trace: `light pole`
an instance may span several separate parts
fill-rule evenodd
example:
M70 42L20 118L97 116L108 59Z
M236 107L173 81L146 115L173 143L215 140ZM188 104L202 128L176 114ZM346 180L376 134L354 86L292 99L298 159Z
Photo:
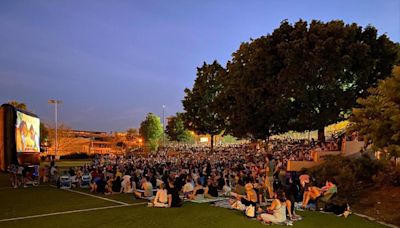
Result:
M55 157L57 156L58 144L58 105L63 103L62 102L61 100L56 100L50 99L52 100L48 100L49 105L50 104L54 104L55 108Z
M162 119L163 127L163 148L165 151L165 119L164 114L165 116L165 111L166 105L164 105L166 104L162 105L163 111L162 115L163 121Z

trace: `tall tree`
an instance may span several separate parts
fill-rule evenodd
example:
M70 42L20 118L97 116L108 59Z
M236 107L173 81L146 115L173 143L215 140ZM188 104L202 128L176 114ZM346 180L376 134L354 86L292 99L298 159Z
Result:
M140 135L144 138L145 142L146 143L150 146L150 150L152 151L156 151L157 150L159 145L159 141L163 133L163 130L160 118L152 113L148 113L145 120L141 123L139 131Z
M227 65L227 75L221 79L224 89L221 95L221 111L227 119L232 133L236 136L242 136L248 134L255 138L260 138L287 130L319 130L319 140L324 140L324 127L347 117L356 103L357 98L365 96L367 88L376 85L377 81L388 76L397 57L397 49L395 44L384 35L378 37L376 29L369 25L364 29L355 24L345 24L341 21L333 21L326 23L314 20L310 24L301 20L293 25L285 21L271 34L242 44L239 49L233 55L233 59Z
M356 106L356 98L365 97L368 88L376 85L377 81L388 76L397 57L397 47L384 35L378 37L376 28L369 26L363 29L355 24L346 25L341 21L333 21L326 23L318 21L312 21L309 26L304 22L299 22L293 27L294 31L289 34L292 40L287 48L293 51L286 55L284 59L303 59L303 63L298 61L293 64L287 64L284 71L289 72L298 71L297 80L307 82L296 86L294 106L299 107L292 126L292 130L318 130L318 139L324 141L324 127L347 118L351 111L351 108ZM298 34L299 31L306 35L293 37L292 34Z
M227 74L220 74L219 80L223 88L217 99L218 106L218 112L225 118L227 126L227 133L240 138L249 138L254 140L261 139L266 139L271 135L287 131L288 114L290 106L286 97L281 96L283 90L290 85L279 79L279 73L284 65L283 61L278 54L279 47L271 36L255 39L248 43L242 43L240 47L233 55L233 59L227 63Z
M42 122L40 122L40 143L41 145L46 142L49 143L49 139L50 133L48 126Z
M27 107L25 103L19 102L15 100L11 100L13 101L10 101L7 103L15 107L16 108L27 111Z
M209 134L211 137L211 150L213 150L214 136L220 134L224 127L224 120L217 112L215 99L222 89L221 85L218 81L217 78L219 74L223 74L226 70L215 60L211 65L204 62L203 66L197 69L197 77L191 90L187 88L185 90L185 99L182 101L185 113L183 113L183 117L186 127L190 130L192 130L198 134Z
M372 142L374 150L379 150L388 153L389 157L400 157L400 65L394 68L392 76L380 82L378 86L370 89L368 91L370 95L366 98L362 98L358 99L358 102L362 107L353 109L353 114L350 119L353 123L352 129L359 131L359 134L365 136L368 141Z
M170 118L166 127L166 133L171 141L182 142L189 142L193 140L193 138L189 131L184 125L183 116L182 118L182 113L177 113L175 117Z

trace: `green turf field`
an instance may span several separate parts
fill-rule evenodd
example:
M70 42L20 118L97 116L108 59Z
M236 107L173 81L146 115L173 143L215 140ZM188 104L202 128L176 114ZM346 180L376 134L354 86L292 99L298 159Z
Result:
M68 167L72 167L83 166L85 164L90 164L91 162L91 160L61 160L63 161L58 161L55 163L57 167L63 167L61 168ZM46 161L40 163L41 166L50 165L50 162Z
M7 187L7 175L1 174L0 179L0 227L123 227L205 227L209 228L216 227L265 227L261 223L247 218L240 212L222 208L213 207L206 204L185 203L182 208L171 208L167 209L147 208L142 201L134 200L131 195L123 194L109 196L99 195L95 196L113 200L113 202L73 192L58 189L51 186L43 186L15 189ZM342 217L316 212L300 212L304 219L293 224L298 228L306 227L380 227L382 226L353 215L346 219ZM61 212L69 211L68 214L58 214L42 217L24 219L12 221L1 221L5 219ZM88 189L74 189L84 193L88 193ZM85 209L94 209L86 212Z

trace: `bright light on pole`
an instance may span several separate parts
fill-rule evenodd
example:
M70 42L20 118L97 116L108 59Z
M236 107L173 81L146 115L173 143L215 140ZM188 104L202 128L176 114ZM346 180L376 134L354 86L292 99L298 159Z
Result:
M56 100L50 99L52 100L48 100L49 105L50 104L54 104L55 108L55 157L57 156L58 146L58 105L63 103L62 102L61 100Z

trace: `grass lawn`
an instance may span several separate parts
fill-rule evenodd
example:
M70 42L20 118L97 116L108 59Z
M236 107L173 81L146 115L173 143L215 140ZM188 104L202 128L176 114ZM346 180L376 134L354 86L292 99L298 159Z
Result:
M31 187L24 189L6 189L4 188L0 189L0 200L1 204L0 211L0 219L39 214L81 209L117 205L114 203L70 192L60 190L56 188L48 186L40 186L38 187Z
M67 168L72 167L83 166L85 164L89 164L93 161L91 160L63 160L61 161L56 161L55 164L58 167L62 168L69 167ZM46 161L44 161L40 162L40 165L43 166L47 165L50 166L50 162Z
M0 227L111 227L205 227L209 228L216 227L265 227L261 223L247 218L240 212L227 209L214 207L206 204L185 203L183 207L166 209L148 208L144 205L136 205L92 211L88 211L36 218L31 218L14 221L0 222ZM0 175L0 220L3 219L24 216L81 209L119 205L116 203L107 201L76 193L58 189L50 186L31 187L23 189L12 189L3 185L7 183L7 175ZM347 219L328 214L324 214L317 212L302 212L303 220L293 224L297 227L382 227L381 225L368 221L356 216L352 215ZM141 201L133 200L132 195L120 194L109 196L96 195L127 203L136 203ZM88 189L78 189L80 191L88 193Z

